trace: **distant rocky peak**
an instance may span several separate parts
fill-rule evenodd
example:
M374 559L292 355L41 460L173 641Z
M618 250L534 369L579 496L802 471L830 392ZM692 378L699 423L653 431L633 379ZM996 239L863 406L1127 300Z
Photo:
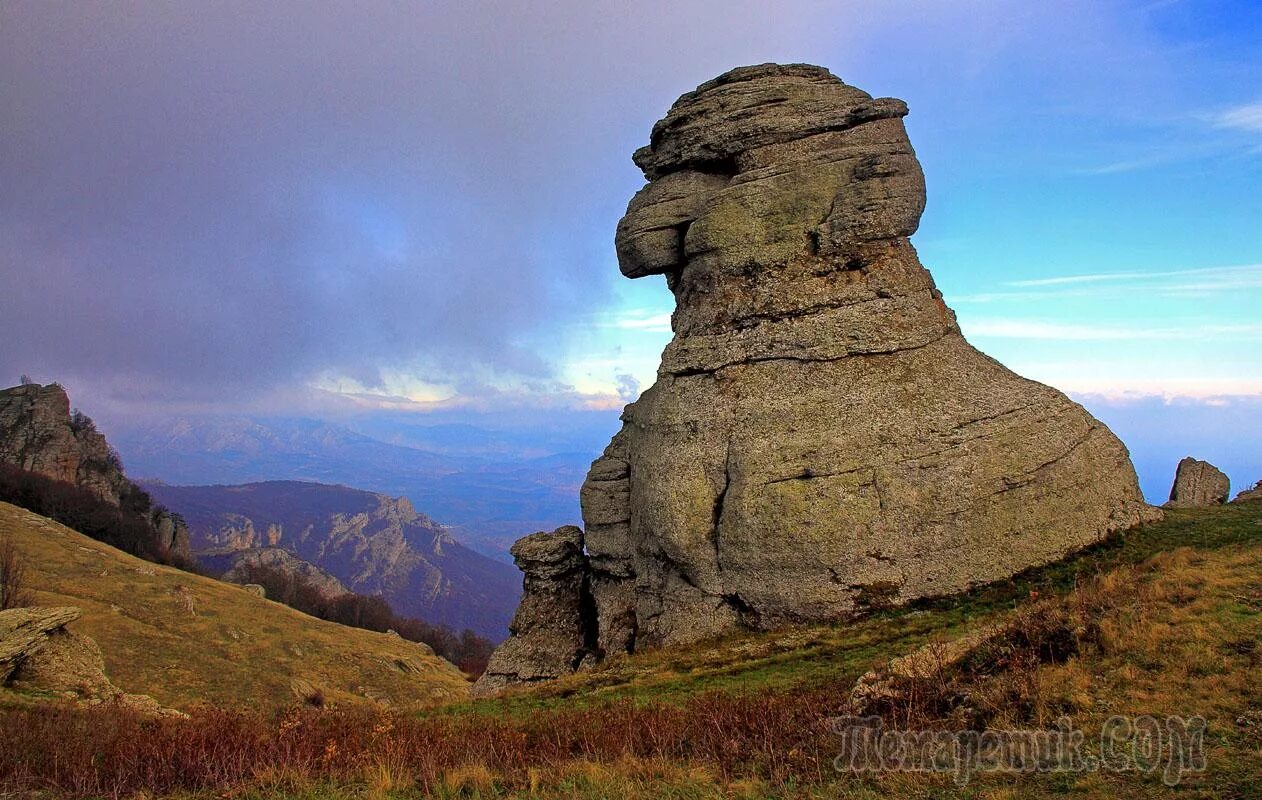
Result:
M108 503L145 514L163 546L178 555L189 556L188 531L182 520L160 507L150 507L147 495L124 475L121 459L89 416L73 408L66 390L59 384L42 385L26 383L0 391L0 463L8 463L25 470L80 487ZM131 508L138 497L143 501L139 507Z

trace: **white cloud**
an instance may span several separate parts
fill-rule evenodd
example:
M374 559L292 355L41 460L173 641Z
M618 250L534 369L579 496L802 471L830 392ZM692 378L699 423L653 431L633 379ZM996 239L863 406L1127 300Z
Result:
M1196 276L1208 279L1219 278L1228 279L1241 277L1262 279L1262 264L1155 271L1100 273L1014 281L1004 284L1009 286L1024 287L1109 282L1151 281L1169 278Z
M1216 294L1262 289L1262 264L1218 267L1130 272L1112 272L1060 276L1004 282L1003 286L1015 289L950 296L947 302L963 304L1004 301L1099 297L1140 292L1167 297L1203 297Z
M1215 120L1216 127L1234 129L1262 133L1262 101L1239 106L1220 113Z

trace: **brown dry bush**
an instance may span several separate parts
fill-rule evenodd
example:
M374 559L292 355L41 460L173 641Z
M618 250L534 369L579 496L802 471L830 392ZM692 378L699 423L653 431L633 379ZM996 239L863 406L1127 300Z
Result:
M609 763L621 760L706 763L725 780L748 775L773 781L822 780L829 771L834 748L825 720L840 709L834 690L808 693L713 694L696 697L680 706L619 701L598 709L551 711L518 720L480 715L440 715L424 718L393 717L383 713L295 709L276 716L209 709L195 710L188 719L150 719L117 707L100 710L72 708L10 709L0 712L0 791L46 791L74 797L107 796L301 785L318 781L378 782L387 774L391 786L403 779L426 791L447 785L456 777L480 777L482 768L507 781L526 783L533 768L548 773L581 759Z
M34 595L28 584L25 565L11 536L7 534L0 534L0 611L32 605L34 601Z

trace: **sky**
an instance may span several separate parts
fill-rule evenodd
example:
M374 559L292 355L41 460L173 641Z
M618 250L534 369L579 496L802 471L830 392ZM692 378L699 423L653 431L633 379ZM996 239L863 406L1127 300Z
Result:
M909 102L908 130L926 173L929 205L913 241L973 343L1019 372L1066 390L1135 441L1172 441L1213 454L1230 445L1238 472L1262 468L1262 4L1245 0L810 2L344 2L93 3L9 0L0 14L0 374L63 382L81 406L99 414L157 419L197 411L330 413L361 406L418 414L512 408L614 411L652 382L668 332L672 298L659 277L628 281L617 273L613 227L643 179L629 157L677 95L736 65L773 61L818 63L868 92ZM1177 424L1194 413L1205 425Z

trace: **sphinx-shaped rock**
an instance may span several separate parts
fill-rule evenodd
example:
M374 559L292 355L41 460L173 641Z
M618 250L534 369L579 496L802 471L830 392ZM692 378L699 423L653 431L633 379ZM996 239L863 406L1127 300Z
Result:
M874 99L818 67L763 65L733 70L679 98L634 158L648 180L617 227L616 245L621 271L628 277L662 274L676 301L673 339L664 352L656 383L623 412L623 428L592 467L581 493L595 629L586 632L598 655L709 637L735 627L757 628L839 618L879 595L884 603L952 593L1047 562L1157 514L1143 502L1126 448L1106 427L1057 390L1022 378L970 346L910 243L926 201L923 176L902 122L907 107L898 99Z
M1229 496L1230 484L1228 476L1211 464L1189 456L1184 458L1178 463L1169 501L1166 505L1170 507L1199 507L1225 504Z

